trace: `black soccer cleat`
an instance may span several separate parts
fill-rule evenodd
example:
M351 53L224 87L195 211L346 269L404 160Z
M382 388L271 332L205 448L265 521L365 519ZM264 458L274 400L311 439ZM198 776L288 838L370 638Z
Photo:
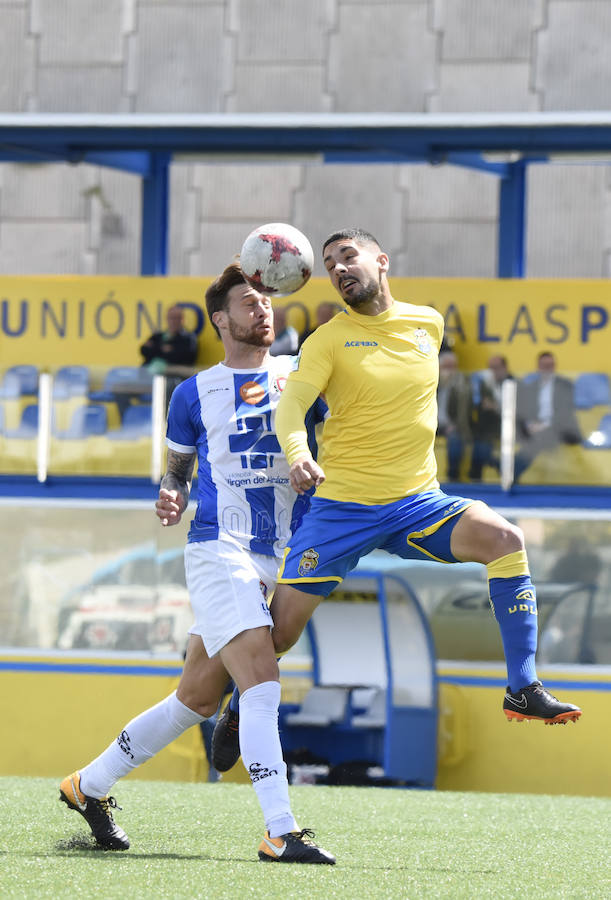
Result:
M232 711L228 705L222 715L218 718L213 732L211 744L211 764L219 772L226 772L236 764L240 756L239 733L239 713Z
M333 865L336 861L335 857L329 852L318 847L311 839L315 836L314 832L308 829L304 829L300 831L291 832L272 839L266 831L258 850L258 856L261 861L274 861L288 863L319 864Z
M565 724L569 721L576 722L582 714L581 710L575 705L560 702L545 689L540 681L536 681L531 684L512 694L508 686L503 703L503 710L508 720L514 719L518 721L531 720L542 721L546 724Z
M66 803L70 809L76 810L85 818L97 843L104 849L111 850L127 850L130 845L129 839L125 833L114 821L111 809L122 809L117 804L114 798L109 796L99 799L84 795L80 789L80 773L75 772L63 780L60 785L60 800Z

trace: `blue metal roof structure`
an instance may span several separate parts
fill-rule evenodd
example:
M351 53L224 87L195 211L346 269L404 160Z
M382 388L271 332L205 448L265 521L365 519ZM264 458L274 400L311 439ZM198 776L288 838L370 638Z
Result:
M526 199L527 166L569 156L573 160L604 155L611 162L611 113L570 112L566 113L383 114L136 114L124 115L54 114L0 114L0 162L68 162L108 166L142 176L142 229L141 272L145 275L167 274L169 165L177 159L229 161L264 158L275 162L299 159L324 163L394 164L403 163L455 164L488 173L499 178L498 277L523 277L525 269Z

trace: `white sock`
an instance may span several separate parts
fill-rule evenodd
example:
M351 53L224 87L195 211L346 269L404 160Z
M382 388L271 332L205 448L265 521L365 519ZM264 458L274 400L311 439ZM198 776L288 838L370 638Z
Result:
M289 803L287 771L283 758L278 729L278 712L281 690L279 682L269 681L254 686L241 694L239 702L239 736L242 759L251 779L263 812L266 827L271 837L277 837L297 828Z
M87 796L98 798L106 796L116 781L155 755L190 727L203 721L204 718L186 706L179 700L174 692L162 701L144 712L129 722L116 739L103 753L80 771L80 789Z

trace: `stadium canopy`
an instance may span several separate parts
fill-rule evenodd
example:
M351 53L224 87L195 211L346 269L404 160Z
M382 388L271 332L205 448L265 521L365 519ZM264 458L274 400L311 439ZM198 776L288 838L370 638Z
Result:
M0 162L28 163L55 162L100 164L138 175L142 178L142 220L141 273L147 275L167 274L169 167L173 160L240 162L247 161L392 164L407 163L451 164L485 172L499 179L498 277L523 277L525 269L527 167L531 164L563 160L587 162L604 159L611 162L611 113L570 112L566 113L464 114L136 114L114 115L64 114L0 114Z

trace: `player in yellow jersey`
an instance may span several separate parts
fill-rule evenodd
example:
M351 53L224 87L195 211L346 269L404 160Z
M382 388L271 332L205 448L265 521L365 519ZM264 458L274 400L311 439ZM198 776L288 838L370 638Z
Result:
M276 651L283 652L295 643L319 602L332 591L363 556L377 547L404 558L438 560L446 563L477 562L486 565L491 603L501 631L508 672L508 686L502 706L507 717L557 723L577 720L582 712L572 704L561 703L544 689L536 674L537 606L521 530L482 502L444 494L437 481L434 441L437 419L438 354L443 335L443 318L433 308L394 301L388 281L389 258L372 235L357 228L332 233L323 246L323 260L332 283L347 308L314 332L303 345L298 368L290 376L277 410L276 424L278 437L290 464L290 481L298 493L317 488L309 510L287 547L271 607ZM324 427L320 464L309 453L304 415L319 394L324 394L330 413Z

